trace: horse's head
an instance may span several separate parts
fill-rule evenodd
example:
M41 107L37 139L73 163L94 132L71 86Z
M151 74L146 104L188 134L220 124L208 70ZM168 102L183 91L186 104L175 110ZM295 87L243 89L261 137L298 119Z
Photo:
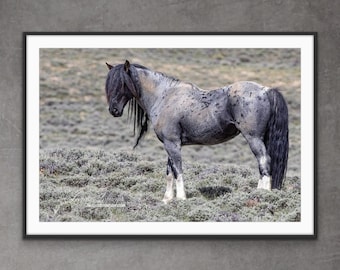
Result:
M107 76L106 83L106 94L107 100L109 107L109 111L114 117L118 117L122 116L124 108L128 101L132 99L133 97L137 97L137 92L134 84L130 76L130 63L126 60L125 64L122 64L114 66L110 65L106 63L107 67L109 68L109 72Z
M133 118L134 128L134 134L137 127L140 133L134 147L137 146L139 141L147 130L148 126L148 117L146 113L139 103L142 90L139 79L137 68L146 69L145 67L137 64L131 64L126 60L125 64L121 64L114 66L105 63L109 69L106 81L106 94L109 107L109 111L114 117L118 117L122 116L124 108L129 101L128 118Z

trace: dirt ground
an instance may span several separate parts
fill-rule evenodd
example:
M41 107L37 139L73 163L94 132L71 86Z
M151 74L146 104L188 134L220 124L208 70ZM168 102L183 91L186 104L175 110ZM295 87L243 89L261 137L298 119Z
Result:
M40 221L47 221L300 221L300 50L296 49L40 49ZM161 201L165 188L165 173L167 156L162 146L151 129L136 149L132 150L136 138L132 137L134 127L129 123L125 113L122 118L114 118L108 113L105 94L105 80L108 71L105 62L113 64L123 63L127 59L132 63L138 63L176 78L193 83L204 89L212 89L243 80L254 81L270 87L278 87L287 101L289 112L289 141L290 145L287 175L283 189L269 192L256 189L258 177L257 163L244 138L240 135L229 142L212 146L183 146L184 178L189 200L182 202L176 200L165 206Z

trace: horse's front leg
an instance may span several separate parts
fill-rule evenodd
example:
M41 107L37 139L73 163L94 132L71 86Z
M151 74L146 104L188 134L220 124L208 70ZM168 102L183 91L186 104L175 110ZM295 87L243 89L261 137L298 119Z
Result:
M170 163L170 158L168 158L168 161L166 173L167 177L166 175L167 184L166 191L164 195L164 197L162 201L166 204L172 200L174 196L173 185L173 180L174 180Z
M168 160L168 171L171 171L175 179L176 187L176 198L180 200L185 200L186 196L184 187L183 176L181 153L181 146L180 141L178 142L174 142L165 140L164 142L164 146L167 152L169 157ZM167 190L164 197L163 202L167 195L171 194L170 187L172 191L172 178L171 180L171 184L168 176L172 174L171 173L167 174Z

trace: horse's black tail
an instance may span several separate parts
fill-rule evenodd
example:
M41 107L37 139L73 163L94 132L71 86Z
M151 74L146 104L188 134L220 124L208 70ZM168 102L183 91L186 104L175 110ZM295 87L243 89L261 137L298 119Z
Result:
M272 188L277 189L281 189L285 175L287 167L289 145L288 130L288 109L285 101L281 93L276 89L271 89L267 92L270 103L271 109L271 115L269 121L267 125L267 130L264 143L266 144L267 152L271 159L271 166Z

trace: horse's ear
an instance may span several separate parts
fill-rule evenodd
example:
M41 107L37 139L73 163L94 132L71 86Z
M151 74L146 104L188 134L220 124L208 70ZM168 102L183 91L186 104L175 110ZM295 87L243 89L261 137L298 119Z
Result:
M130 64L128 60L127 59L124 65L124 68L126 72L129 70L130 66Z
M106 64L109 70L110 70L114 67L106 62Z

